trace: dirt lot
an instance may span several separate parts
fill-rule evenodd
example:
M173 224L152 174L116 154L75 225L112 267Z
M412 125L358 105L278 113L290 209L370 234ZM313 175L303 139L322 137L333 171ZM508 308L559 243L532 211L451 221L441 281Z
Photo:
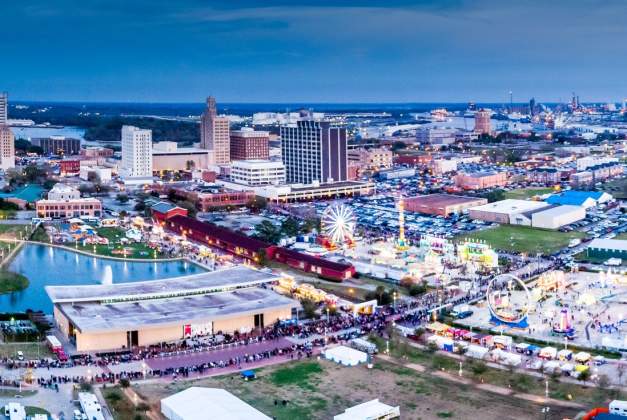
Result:
M344 411L347 407L376 398L389 405L400 405L402 419L434 419L447 418L470 419L543 419L539 405L485 391L480 391L468 385L453 382L382 361L377 361L371 371L364 366L352 367L342 367L327 361L303 361L257 370L257 380L248 383L233 375L169 384L162 383L138 385L135 390L157 408L160 399L191 386L200 386L224 388L268 415L280 419L328 419ZM576 415L574 410L551 409L553 419ZM281 405L284 399L288 401L286 406Z

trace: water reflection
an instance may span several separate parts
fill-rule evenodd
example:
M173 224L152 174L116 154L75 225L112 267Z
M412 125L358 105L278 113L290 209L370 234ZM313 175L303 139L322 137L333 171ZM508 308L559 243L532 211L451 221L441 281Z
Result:
M8 270L26 275L30 282L30 286L22 292L0 295L0 312L17 311L23 311L27 309L43 310L47 313L52 313L52 305L44 289L45 285L67 285L100 284L107 282L117 283L159 279L206 271L199 266L181 261L147 262L119 261L91 257L65 250L41 245L27 244L9 265Z

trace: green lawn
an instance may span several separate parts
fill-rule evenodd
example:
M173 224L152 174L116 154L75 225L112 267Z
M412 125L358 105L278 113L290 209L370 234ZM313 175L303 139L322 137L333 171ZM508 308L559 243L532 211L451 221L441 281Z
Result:
M537 195L541 195L554 192L553 188L522 188L524 189L519 189L505 192L505 199L527 199Z
M0 295L5 293L9 293L23 290L28 287L29 283L28 279L24 276L20 274L4 270L0 270Z
M127 255L127 258L152 259L155 258L155 252L144 242L136 243L131 241L123 245L120 243L120 239L125 238L125 232L122 228L116 227L106 227L96 229L99 236L109 239L109 245L95 245L89 245L83 246L79 244L76 248L85 252L94 253L94 248L96 254L121 258L125 255L114 252L123 248L132 249L131 253ZM161 254L157 253L156 258L164 257Z
M464 234L458 237L459 241L465 238L483 240L496 249L520 252L550 254L562 248L567 247L571 239L578 238L584 238L586 235L582 232L569 232L567 233L549 230L539 229L524 226L502 225L501 226Z
M621 240L627 240L627 233L622 233L618 234L615 238L612 239Z
M144 420L147 418L144 413L136 409L134 405L127 397L120 386L111 387L103 388L102 391L103 396L112 412L113 416L116 420Z
M5 239L19 239L21 233L23 238L25 238L28 231L29 233L31 229L31 225L25 224L0 224L0 238Z

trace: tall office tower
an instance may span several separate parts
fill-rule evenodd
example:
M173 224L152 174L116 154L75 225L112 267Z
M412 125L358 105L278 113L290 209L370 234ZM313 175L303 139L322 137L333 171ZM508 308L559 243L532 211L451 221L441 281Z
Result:
M283 162L286 169L286 183L297 183L310 184L314 182L327 183L331 182L346 181L348 177L347 152L347 133L345 128L333 127L329 121L302 120L293 125L283 126L280 131Z
M5 91L4 93L0 92L0 125L4 125L7 123L8 117L8 95Z
M535 98L531 98L529 102L529 113L532 117L533 116L536 114L536 103Z
M269 157L269 133L265 131L256 131L251 128L245 127L240 130L231 131L230 136L230 156L231 160L247 160L258 159L267 160Z
M15 167L15 141L13 133L9 127L5 125L0 124L0 169L7 170Z
M228 118L217 116L217 111L216 102L214 97L207 97L207 108L203 113L201 119L201 148L211 150L211 164L221 165L230 163L230 142L229 123Z
M490 123L491 112L485 109L481 109L475 113L475 123L474 132L480 134L491 134L491 121Z
M122 159L120 172L123 178L127 179L134 178L147 178L152 177L152 131L150 130L124 125L122 129L121 139Z

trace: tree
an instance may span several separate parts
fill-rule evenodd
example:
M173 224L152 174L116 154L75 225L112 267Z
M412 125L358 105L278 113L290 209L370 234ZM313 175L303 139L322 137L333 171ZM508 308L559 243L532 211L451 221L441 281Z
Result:
M484 197L489 201L487 202L491 203L505 199L505 192L502 190L498 189L487 193Z
M261 210L266 208L267 206L267 199L263 197L259 196L255 196L249 200L247 204L247 207L255 211Z
M383 286L378 286L375 290L370 292L366 293L366 300L372 300L376 299L379 305L386 305L390 304L393 300L392 294L390 291L386 291Z
M297 236L300 232L300 223L293 217L289 217L283 221L281 225L281 230L284 235L290 237Z
M578 378L576 379L580 380L585 386L585 382L590 379L591 373L590 374L590 369L587 369L580 372Z
M275 244L278 243L281 238L281 233L280 229L276 227L273 223L267 220L265 220L255 226L255 236L258 238L267 242Z
M190 160L186 161L186 169L189 171L193 171L195 168L195 162L193 160Z
M302 307L305 318L312 319L316 317L317 304L313 301L309 299L305 299L301 300L301 302Z
M395 141L392 146L392 148L391 148L393 152L404 149L407 147L406 143L405 143L401 141Z
M129 197L127 194L123 193L118 193L116 197L116 200L121 203L123 204L128 202L129 201Z
M320 218L315 217L313 218L309 218L305 220L302 227L302 231L305 233L310 233L314 231L320 232L321 228L321 222Z
M177 201L176 205L187 210L188 214L189 217L194 218L196 217L197 211L196 205L192 202L188 200L185 200L181 201Z
M626 367L624 364L620 363L619 363L616 370L619 381L620 386L622 386L622 379L626 371Z

